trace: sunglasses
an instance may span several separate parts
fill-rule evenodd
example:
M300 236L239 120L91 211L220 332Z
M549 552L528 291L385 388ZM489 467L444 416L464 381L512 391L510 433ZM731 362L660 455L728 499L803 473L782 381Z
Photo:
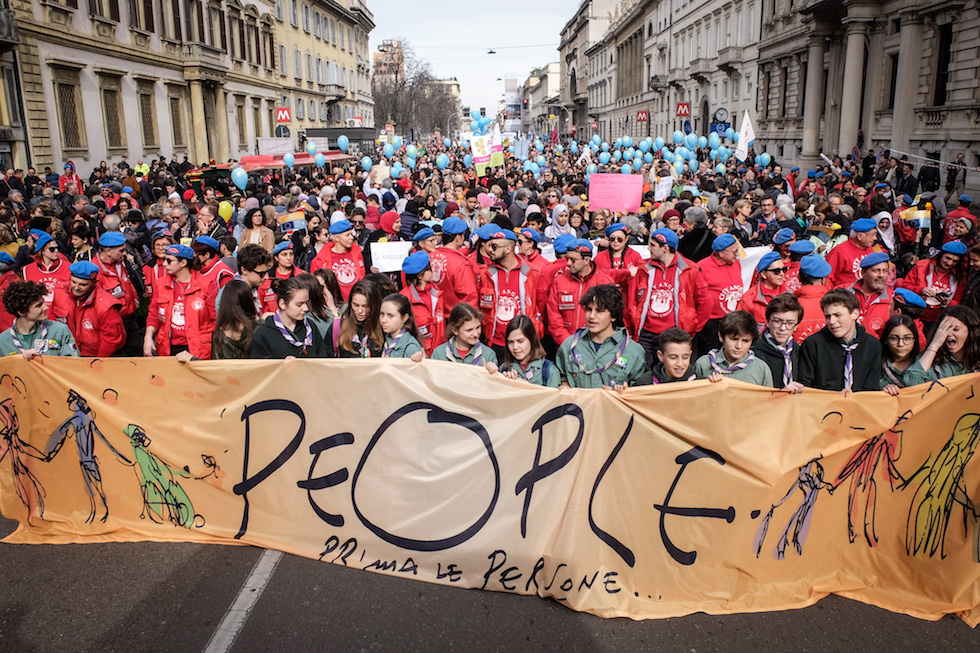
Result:
M769 268L765 271L770 272L776 274L785 274L786 272L786 268L784 267L780 267L778 268Z
M610 242L624 242L626 239L623 237L616 237L612 238L609 238Z

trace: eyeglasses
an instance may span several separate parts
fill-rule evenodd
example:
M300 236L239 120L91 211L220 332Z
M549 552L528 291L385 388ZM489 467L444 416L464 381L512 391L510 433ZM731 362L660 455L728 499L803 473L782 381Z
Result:
M785 328L790 329L794 328L798 325L797 321L788 320L784 320L776 318L770 318L769 321L775 328Z
M365 221L352 221L352 225L356 227L360 227L365 225Z
M507 248L509 246L506 244L491 244L490 246L490 250L492 251L496 251L498 250Z
M901 344L906 345L913 344L915 340L915 336L911 335L901 336L894 335L890 335L887 339L888 342L892 344Z
M613 238L609 238L610 243L611 242L625 242L626 239L623 237L617 237Z
M268 276L273 270L272 266L271 267L264 270L254 270L254 273L258 275L263 277Z
M779 275L780 274L785 274L786 272L786 268L784 267L781 267L777 268L769 268L765 271Z

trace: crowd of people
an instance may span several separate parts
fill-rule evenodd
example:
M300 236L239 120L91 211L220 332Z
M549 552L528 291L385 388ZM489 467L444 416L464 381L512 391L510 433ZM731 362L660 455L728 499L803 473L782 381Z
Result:
M404 358L462 363L536 385L623 389L630 386L728 377L797 394L807 389L897 392L905 386L980 371L980 247L971 198L962 192L967 170L959 160L948 168L944 191L940 166L930 161L917 172L909 160L871 154L861 161L834 159L805 172L752 152L742 164L716 168L703 149L685 165L673 165L658 156L635 172L644 180L641 210L627 215L589 206L590 176L620 172L558 143L538 145L547 164L538 170L511 153L504 166L479 171L464 164L464 149L434 140L394 151L371 152L380 162L367 168L355 160L332 168L269 169L252 173L241 190L215 169L195 186L186 160L101 164L84 180L69 161L62 173L9 170L0 186L0 348L6 356L175 356L179 359ZM379 244L411 242L400 271L381 271L375 263ZM743 279L747 248L767 248L754 262L748 287Z

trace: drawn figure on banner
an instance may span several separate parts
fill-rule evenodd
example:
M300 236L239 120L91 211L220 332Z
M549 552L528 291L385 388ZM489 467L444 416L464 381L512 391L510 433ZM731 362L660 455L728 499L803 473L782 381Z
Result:
M976 505L970 498L964 485L965 469L976 449L980 435L980 414L964 414L956 423L951 437L939 453L925 462L906 482L903 486L910 484L920 475L925 474L915 493L910 508L906 535L907 553L914 556L926 554L931 557L938 553L945 559L945 538L955 503L961 504L963 511L964 528L968 534L968 517L973 516L975 541L974 560L980 559L980 534L976 533L980 525L980 514Z
M854 525L858 520L858 512L863 510L863 531L865 539L869 546L877 546L878 540L875 528L875 520L877 485L874 476L880 465L884 461L884 467L881 471L881 477L894 491L896 481L904 484L904 479L895 466L895 462L901 456L902 440L902 431L898 429L899 425L911 416L911 412L905 412L891 429L864 442L850 457L842 467L833 483L833 489L837 488L850 478L848 505L848 536L851 543L857 538Z
M29 467L24 457L30 457L39 460L46 459L43 453L19 438L19 420L11 398L0 402L0 463L9 455L13 473L15 492L28 510L28 525L32 517L43 519L45 492L39 480Z
M195 476L195 480L200 480L213 479L206 482L219 489L222 489L222 481L226 475L217 464L216 460L212 455L201 454L202 463L207 471L207 473L201 476Z
M824 481L824 467L818 462L822 456L818 456L799 468L798 477L787 493L780 501L773 505L762 522L756 536L754 545L756 556L760 555L774 511L785 503L798 489L803 495L801 502L789 520L775 547L774 557L779 560L784 559L787 545L792 543L798 554L802 555L804 545L808 535L813 510L820 490L825 489L832 494L835 487Z
M192 478L187 466L179 470L172 468L148 450L151 440L139 425L131 424L122 431L131 439L135 461L134 466L142 490L143 506L140 519L148 518L156 524L167 522L186 528L199 527L204 525L203 517L195 514L189 497L174 477Z
M68 391L68 407L74 414L63 422L50 438L45 448L46 460L50 461L57 455L67 438L71 435L75 437L83 479L90 503L90 513L85 523L94 523L97 509L95 493L99 495L105 513L101 520L104 524L108 516L108 508L100 471L98 458L95 454L95 439L97 435L120 461L128 465L134 464L115 448L101 432L95 422L96 415L88 405L86 400L73 390Z

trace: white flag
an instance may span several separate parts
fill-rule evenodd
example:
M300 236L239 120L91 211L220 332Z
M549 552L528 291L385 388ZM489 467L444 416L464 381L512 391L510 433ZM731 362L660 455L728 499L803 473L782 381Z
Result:
M743 118L739 134L739 141L736 148L735 153L736 158L740 161L744 161L748 155L749 143L755 140L755 133L750 120L748 110L743 114Z

